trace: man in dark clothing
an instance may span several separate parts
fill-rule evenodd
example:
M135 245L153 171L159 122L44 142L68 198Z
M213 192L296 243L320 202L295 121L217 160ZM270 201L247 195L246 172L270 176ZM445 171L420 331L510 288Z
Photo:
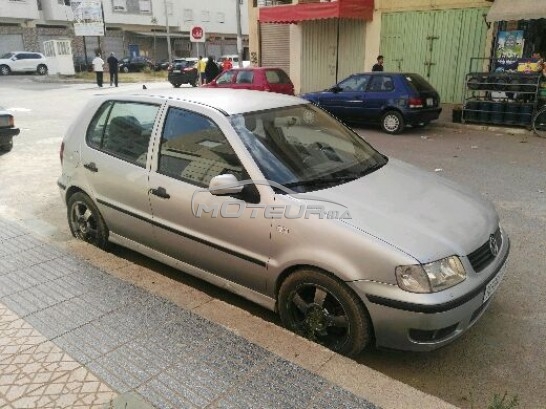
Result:
M111 87L114 83L117 88L118 86L118 68L119 62L117 58L115 56L114 52L111 52L109 57L107 58L108 68L109 66L110 81L110 85Z
M214 62L213 58L209 56L206 64L205 71L206 82L209 83L218 75L220 71L217 64Z
M383 56L381 55L380 54L377 58L377 63L373 65L372 71L383 71Z

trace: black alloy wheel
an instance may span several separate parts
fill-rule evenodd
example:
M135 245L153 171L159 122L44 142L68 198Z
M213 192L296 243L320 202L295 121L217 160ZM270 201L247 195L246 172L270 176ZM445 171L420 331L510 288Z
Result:
M278 303L281 320L286 327L298 334L339 353L349 356L355 356L371 343L372 335L371 325L368 313L360 300L344 283L318 270L309 268L299 270L290 275L283 283L279 292Z
M77 192L70 196L67 205L67 216L70 229L74 237L94 245L102 249L106 249L108 245L108 237L109 231L98 209L91 199L85 194L81 192Z

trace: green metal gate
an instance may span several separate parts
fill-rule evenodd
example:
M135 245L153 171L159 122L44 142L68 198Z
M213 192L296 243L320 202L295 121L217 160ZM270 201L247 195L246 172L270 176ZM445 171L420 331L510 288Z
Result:
M440 94L442 102L453 103L460 103L463 97L464 77L468 70L471 57L484 57L487 28L483 15L488 11L484 8L469 8L427 11L420 11L385 13L382 17L380 53L385 56L385 71L414 72L420 74L434 86Z

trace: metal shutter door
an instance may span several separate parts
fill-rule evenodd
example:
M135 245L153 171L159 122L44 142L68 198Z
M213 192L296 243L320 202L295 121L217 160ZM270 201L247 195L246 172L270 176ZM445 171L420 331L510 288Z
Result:
M289 24L267 24L263 23L260 25L261 33L261 66L268 67L278 67L283 69L286 73L290 74L290 43Z
M4 54L11 51L24 51L23 39L21 34L2 34L0 37L0 55Z

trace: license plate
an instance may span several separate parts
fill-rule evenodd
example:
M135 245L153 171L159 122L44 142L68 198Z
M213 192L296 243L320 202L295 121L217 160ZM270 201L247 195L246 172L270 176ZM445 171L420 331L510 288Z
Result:
M173 73L179 73L182 71L180 70L173 70Z
M506 262L501 268L500 270L492 280L486 286L484 295L483 300L484 303L490 298L497 289L501 282L505 273L506 269Z
M433 106L434 104L433 98L427 98L426 101L427 106Z

